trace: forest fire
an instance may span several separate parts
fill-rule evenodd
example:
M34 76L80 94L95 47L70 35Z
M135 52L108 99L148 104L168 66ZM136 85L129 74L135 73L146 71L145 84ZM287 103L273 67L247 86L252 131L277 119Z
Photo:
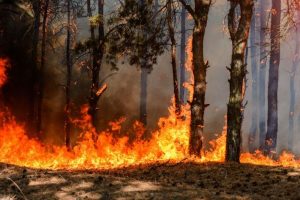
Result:
M195 1L175 0L76 1L71 0L59 1L46 0L40 1L17 1L0 1L0 199L185 199L300 199L300 138L298 133L300 129L300 90L298 86L300 58L300 10L297 1L231 0L199 0Z
M145 129L138 121L133 125L137 139L131 144L128 137L116 138L112 135L114 131L120 132L123 120L110 123L111 131L97 133L91 124L90 116L87 114L88 110L87 106L82 106L82 118L73 120L74 124L81 129L81 139L70 152L66 147L53 146L45 145L35 139L30 139L27 135L25 129L15 121L13 116L6 112L1 112L0 145L0 162L22 166L41 169L66 169L71 170L94 169L98 170L118 168L132 165L149 164L159 162L181 162L192 161L197 163L210 162L224 162L225 158L226 132L226 126L219 138L209 142L210 150L203 150L201 158L190 157L188 153L189 137L189 126L190 122L189 113L189 105L185 105L182 110L182 115L187 116L185 120L178 119L176 115L174 106L169 107L169 116L159 120L158 125L159 128L151 134L152 138L148 141L140 139ZM277 161L263 155L258 150L255 154L245 153L241 154L241 162L261 165L291 167L300 167L300 160L296 160L294 155L284 152L282 154ZM6 69L8 62L4 59L0 59L1 85L3 85L6 79ZM189 50L191 47L191 38L187 46L188 57L189 57L186 68L190 69L191 61L191 55Z
M82 137L80 142L70 152L64 147L47 146L34 139L29 139L23 127L18 124L8 113L2 113L1 116L2 125L0 131L0 161L6 163L35 168L48 169L70 169L74 170L83 169L108 169L140 164L148 164L158 162L179 162L185 160L199 162L223 162L225 153L226 128L218 139L210 142L211 148L209 151L204 151L202 159L189 158L188 153L189 129L189 119L183 120L178 120L173 107L169 109L170 113L169 117L160 119L159 124L159 129L153 133L152 139L148 141L144 141L140 139L129 145L127 137L115 139L111 133L107 132L97 133L90 124L90 117L86 114L87 110L84 106L82 110L83 118L79 120L73 120L82 130ZM287 153L283 153L279 160L275 161L262 155L259 151L255 154L246 153L241 155L242 162L246 163L277 166L294 167L300 167L300 161L296 161L293 155ZM139 123L135 123L136 135L142 135L143 129ZM6 62L1 59L1 77L4 77ZM120 130L120 123L111 123L112 130ZM93 135L98 135L96 143L93 139ZM183 112L188 112L188 108L186 106Z
M17 123L13 116L7 111L3 111L0 116L2 124L0 130L0 162L33 168L46 169L68 169L72 170L91 169L109 169L142 164L149 164L159 162L181 162L192 161L197 163L210 162L224 162L226 150L226 135L227 127L225 126L222 132L217 139L209 142L209 150L202 150L201 158L197 158L189 156L190 121L190 104L182 106L182 111L181 115L185 116L184 120L180 118L176 115L174 103L169 109L169 116L160 118L158 125L158 129L151 134L151 139L147 140L141 139L145 129L142 124L137 122L133 125L136 138L132 143L129 137L114 138L114 132L120 132L123 120L109 123L111 127L110 131L101 132L97 132L93 126L91 117L88 114L88 106L82 106L81 119L73 119L72 124L81 130L81 137L75 146L70 150L66 147L54 146L43 144L36 139L29 138L23 126ZM248 153L241 153L241 162L260 165L291 167L300 167L300 160L296 160L294 155L284 151L277 161L266 156L261 151L257 151L254 154ZM190 37L186 46L187 59L185 63L187 71L192 74L193 68L192 37ZM6 82L6 70L8 63L6 59L0 59L0 87ZM191 103L193 92L192 84L184 84L189 91L189 98ZM189 83L194 83L194 78L191 74ZM106 85L98 91L100 93L106 89Z

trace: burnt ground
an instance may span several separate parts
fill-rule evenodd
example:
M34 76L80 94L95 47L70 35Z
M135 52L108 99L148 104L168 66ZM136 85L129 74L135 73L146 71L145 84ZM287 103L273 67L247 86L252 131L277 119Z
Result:
M292 199L300 199L300 169L290 169L275 167L256 166L252 165L224 164L213 163L203 164L188 163L170 164L165 163L145 166L139 166L106 171L62 171L38 170L18 167L4 164L0 164L0 200L17 199L39 200L58 199L67 200L76 199L183 199Z

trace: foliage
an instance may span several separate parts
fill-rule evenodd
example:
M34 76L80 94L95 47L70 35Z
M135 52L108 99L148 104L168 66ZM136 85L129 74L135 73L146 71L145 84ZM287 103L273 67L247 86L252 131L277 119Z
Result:
M108 26L114 31L111 31L107 38L108 42L107 49L107 61L114 66L116 66L117 59L121 57L128 59L130 65L135 65L151 69L153 65L157 63L157 57L163 53L167 45L168 40L168 36L165 32L164 27L165 29L166 18L162 15L158 15L154 12L150 0L143 5L134 0L126 0L122 6L116 11L108 21Z

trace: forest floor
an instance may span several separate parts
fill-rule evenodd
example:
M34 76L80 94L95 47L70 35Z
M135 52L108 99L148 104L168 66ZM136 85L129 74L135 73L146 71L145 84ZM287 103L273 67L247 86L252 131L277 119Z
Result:
M209 163L203 164L187 163L171 164L166 163L164 164L156 164L144 166L138 166L106 171L62 171L40 170L24 168L5 164L0 164L0 200L28 199L29 200L46 200L59 199L63 200L98 199L160 199L164 200L169 199L261 199L300 199L300 169L291 169L276 167L257 166L244 164L231 164Z

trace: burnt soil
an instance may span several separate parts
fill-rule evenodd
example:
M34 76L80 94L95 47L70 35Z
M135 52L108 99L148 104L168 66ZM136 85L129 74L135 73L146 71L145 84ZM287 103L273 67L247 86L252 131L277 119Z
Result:
M209 163L205 164L185 163L172 164L168 163L163 164L157 164L131 167L113 170L99 171L92 170L82 171L62 171L40 170L24 168L5 164L0 164L0 200L17 199L39 200L58 199L64 200L97 199L208 199L300 199L300 169L296 169L248 165Z

